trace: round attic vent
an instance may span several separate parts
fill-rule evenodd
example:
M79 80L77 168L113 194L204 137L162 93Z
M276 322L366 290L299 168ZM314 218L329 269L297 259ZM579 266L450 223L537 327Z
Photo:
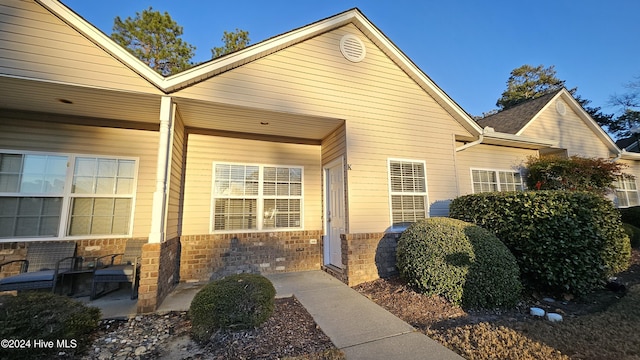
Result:
M561 115L565 115L566 113L566 107L563 101L559 100L556 103L556 111Z
M344 57L348 60L354 62L360 62L365 58L366 52L365 46L363 42L356 36L351 34L347 34L342 37L340 41L340 50Z

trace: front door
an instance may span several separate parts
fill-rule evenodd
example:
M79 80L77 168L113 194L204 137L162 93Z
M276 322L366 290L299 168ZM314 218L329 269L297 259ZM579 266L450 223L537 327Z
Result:
M345 232L345 225L346 221L345 217L344 176L344 169L342 159L329 164L325 169L325 194L326 198L325 211L325 224L324 261L325 265L331 265L342 268L343 266L342 262L341 243L340 235Z

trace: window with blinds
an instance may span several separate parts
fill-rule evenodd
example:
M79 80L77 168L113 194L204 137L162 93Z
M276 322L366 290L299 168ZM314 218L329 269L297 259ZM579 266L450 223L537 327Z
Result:
M524 188L520 172L514 171L486 170L482 169L472 169L472 175L473 193L504 191L522 191Z
M11 238L85 236L126 235L130 234L130 228L136 176L137 160L131 159L50 154L10 152L0 152L0 238Z
M627 207L636 206L640 205L640 199L637 188L636 184L635 179L623 177L619 176L615 184L618 207Z
M403 224L413 222L427 217L427 201L426 178L425 162L421 161L389 160L389 173L391 216L392 224Z
M303 167L294 167L219 163L214 165L212 231L238 230L255 231L275 229L302 229L303 189Z

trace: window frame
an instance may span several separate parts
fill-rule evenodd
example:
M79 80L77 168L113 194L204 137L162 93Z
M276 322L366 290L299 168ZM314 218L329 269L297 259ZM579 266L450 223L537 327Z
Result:
M503 184L501 184L500 177L500 173L504 173L519 174L520 176L520 180L521 190L514 190L517 191L524 191L526 188L523 175L521 170L506 169L492 168L470 168L471 189L473 194L478 194L483 192L481 191L477 192L473 175L475 171L481 171L492 172L496 175L497 192L502 192L515 191L513 190L503 190L502 188Z
M0 192L0 197L33 198L61 198L62 201L57 236L31 236L23 237L15 236L0 238L0 242L31 241L66 240L89 239L128 238L133 234L135 211L135 207L137 195L137 186L139 178L139 169L140 161L139 157L132 157L111 155L95 154L88 154L64 152L55 152L24 150L5 149L0 149L0 154L13 154L25 156L31 155L40 156L55 156L66 157L67 163L65 176L64 187L61 193L44 193ZM70 231L71 221L72 203L74 198L124 198L131 199L130 213L128 216L128 225L126 234L107 234L69 235ZM75 165L77 158L89 158L134 161L133 178L131 186L131 193L123 194L79 194L73 193L73 185Z
M216 234L242 233L273 232L300 231L305 229L304 225L305 201L305 167L301 165L270 164L264 163L237 162L213 161L211 173L211 194L209 224L209 234ZM258 167L258 190L257 195L240 195L220 196L216 195L216 165L243 166L247 167L251 166ZM256 199L256 227L253 229L239 229L217 230L215 220L216 215L215 206L216 199ZM298 196L294 195L281 196L275 195L265 195L264 190L264 169L269 167L295 169L299 169L301 177L301 195ZM270 200L273 199L300 199L300 227L280 227L266 228L264 225L265 213L264 206L265 200Z
M390 227L391 231L404 231L410 222L402 222L398 223L394 222L393 196L420 196L424 197L424 208L425 218L429 218L429 207L428 184L428 180L426 160L399 158L387 158L387 164L388 198ZM391 164L395 162L402 163L416 163L422 165L424 176L424 192L403 192L393 191L392 184Z
M640 205L640 192L638 188L637 183L635 178L631 179L625 179L618 175L618 179L614 185L615 191L614 189L614 194L616 198L616 204L618 208L625 208L632 207ZM639 200L637 205L631 205L629 199L629 192L635 192L637 196L635 197ZM626 205L620 205L620 197L619 193L624 193L626 200ZM632 181L636 189L627 189L627 185L626 181ZM622 184L623 188L622 189L618 187L618 184Z

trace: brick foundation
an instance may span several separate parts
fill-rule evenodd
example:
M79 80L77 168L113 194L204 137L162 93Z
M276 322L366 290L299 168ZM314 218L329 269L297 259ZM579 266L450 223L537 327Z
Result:
M342 234L341 236L343 269L334 269L327 271L351 287L361 283L391 276L397 274L396 261L396 252L397 242L400 236L400 233L362 233L358 234ZM339 274L334 274L337 270Z
M320 269L322 261L322 231L293 231L287 232L196 235L182 236L180 240L182 244L180 266L180 281L206 281L237 273L269 273L303 271Z
M161 243L148 243L143 246L141 262L140 280L138 292L137 313L149 313L155 311L158 306L175 286L179 280L178 275L180 265L178 260L180 259L180 242L178 237Z

